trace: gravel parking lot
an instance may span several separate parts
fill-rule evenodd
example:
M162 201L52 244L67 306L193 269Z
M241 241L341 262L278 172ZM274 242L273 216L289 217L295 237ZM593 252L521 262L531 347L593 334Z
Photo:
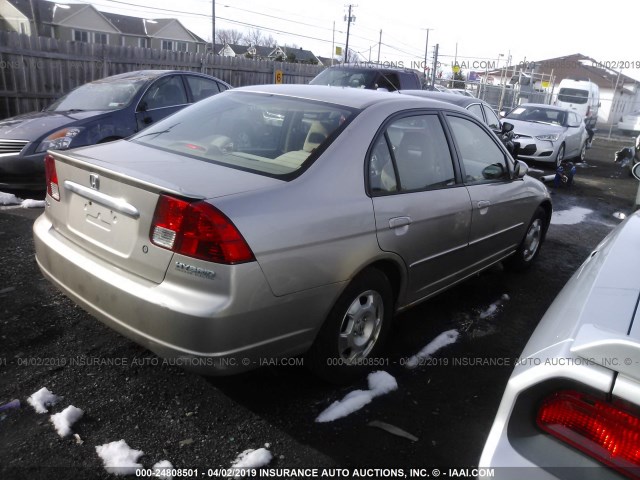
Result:
M42 209L0 208L0 254L2 258L0 294L0 406L19 398L21 407L0 412L0 471L2 478L114 478L104 468L95 447L123 438L131 448L145 452L138 461L147 468L164 459L177 469L193 469L191 478L223 475L243 450L265 448L273 455L269 469L343 468L342 476L355 476L353 470L368 468L367 478L388 478L383 469L400 469L409 478L411 469L440 470L472 468L477 462L509 375L532 330L563 285L602 238L620 222L613 214L632 212L638 182L612 162L614 151L629 144L597 138L584 164L579 165L573 188L553 190L554 218L536 265L524 274L506 273L499 265L398 317L386 357L380 360L380 368L396 378L398 389L377 397L360 410L333 422L321 423L314 421L323 410L355 389L367 389L366 380L346 387L331 386L312 377L297 359L288 359L289 365L266 365L251 373L229 378L205 378L167 363L105 327L76 306L42 278L34 261L31 225ZM85 415L71 428L77 436L59 437L46 414L37 414L26 399L43 386L64 398L49 411L56 414L71 404L83 410ZM458 339L411 370L404 363L441 334L455 329ZM397 427L415 438L399 436L376 426L375 421ZM299 472L281 471L281 478L300 478Z

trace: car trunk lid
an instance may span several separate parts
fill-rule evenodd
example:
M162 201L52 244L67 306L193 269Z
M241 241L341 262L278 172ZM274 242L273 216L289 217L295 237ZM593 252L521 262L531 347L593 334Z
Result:
M282 181L146 147L122 140L108 146L83 148L69 153L54 152L60 197L59 202L48 196L47 215L57 233L116 267L135 274L155 283L162 282L173 255L172 251L153 244L150 239L154 211L161 194L168 194L190 201L209 199L272 186Z

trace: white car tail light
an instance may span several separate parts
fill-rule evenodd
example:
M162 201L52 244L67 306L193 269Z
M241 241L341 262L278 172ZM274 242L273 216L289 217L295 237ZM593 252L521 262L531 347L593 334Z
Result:
M537 424L544 431L625 475L635 479L640 479L640 412L633 412L590 395L575 391L561 391L553 394L545 399L538 411Z
M47 190L47 194L56 201L60 201L60 193L57 174L55 164L55 160L52 155L47 154L44 159L45 163L45 170Z

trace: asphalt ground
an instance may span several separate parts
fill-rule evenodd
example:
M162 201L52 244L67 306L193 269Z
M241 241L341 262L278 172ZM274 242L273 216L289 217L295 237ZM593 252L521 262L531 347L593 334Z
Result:
M0 412L0 479L65 478L116 478L105 471L94 447L124 438L130 447L145 452L140 460L146 468L165 458L176 468L197 469L197 474L183 478L207 478L224 472L242 451L267 446L273 455L270 469L343 468L342 477L361 468L402 469L406 476L410 469L439 470L474 468L477 462L512 368L531 333L560 289L591 251L620 221L616 213L632 213L638 182L612 162L614 151L632 142L597 138L584 163L579 166L572 189L551 189L556 212L578 207L593 211L576 225L551 225L537 263L525 273L507 273L499 265L397 317L382 368L396 378L399 389L378 398L351 416L328 423L314 422L319 413L354 389L367 389L366 380L338 388L316 379L302 365L267 366L246 374L224 378L208 378L165 364L151 353L105 327L68 300L43 278L35 264L31 225L41 209L0 208L0 406L18 398L22 408ZM58 413L69 404L85 410L84 416L72 429L80 437L59 438L46 414L37 414L25 400L43 386L65 398L49 412ZM459 341L440 350L431 361L411 370L402 364L438 335L453 328L459 332ZM383 421L418 437L416 442L369 425L373 421ZM368 471L367 478L387 478L383 471ZM493 315L482 317L492 304L497 307ZM282 471L280 478L305 478Z

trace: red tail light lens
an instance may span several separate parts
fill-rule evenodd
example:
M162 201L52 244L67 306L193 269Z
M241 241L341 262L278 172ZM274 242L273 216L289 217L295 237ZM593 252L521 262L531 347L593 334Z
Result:
M214 207L205 202L196 202L192 203L166 195L161 195L155 212L150 235L152 243L180 254L216 263L231 264L245 263L254 260L254 256L250 248L236 227L227 217Z
M45 165L45 170L47 190L47 194L56 201L60 201L60 193L57 174L55 164L55 159L49 154L47 154L44 159Z
M544 401L538 412L537 423L542 430L567 443L625 475L631 478L640 478L640 412L632 412L589 395L575 391L562 391L553 394Z

